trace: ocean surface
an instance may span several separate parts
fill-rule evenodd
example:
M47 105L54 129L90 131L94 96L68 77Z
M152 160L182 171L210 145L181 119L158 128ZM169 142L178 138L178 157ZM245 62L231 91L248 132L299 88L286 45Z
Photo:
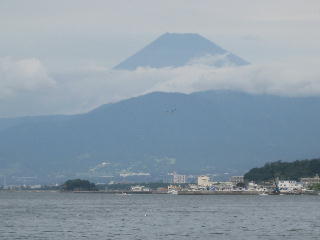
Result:
M320 196L218 196L214 195L206 196L154 195L124 195L45 192L41 193L15 192L0 192L0 239L33 239L56 239L60 240L83 239L98 240L109 239L228 239L269 239L305 239L320 239Z

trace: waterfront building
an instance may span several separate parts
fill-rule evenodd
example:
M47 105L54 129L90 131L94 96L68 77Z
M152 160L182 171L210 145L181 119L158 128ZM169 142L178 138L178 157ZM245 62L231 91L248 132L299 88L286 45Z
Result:
M303 186L302 183L298 183L297 181L289 180L279 180L278 182L278 186L280 191L289 192L295 191L302 190Z
M195 191L199 190L199 189L198 185L194 184L189 184L188 188L190 189L188 190Z
M223 191L232 191L233 189L233 183L231 182L215 182L217 183L212 183L212 185L210 189L210 190Z
M186 175L181 175L174 172L173 175L173 182L174 184L185 183L187 182L187 178Z
M198 176L197 182L198 186L204 187L208 187L212 185L212 182L210 181L210 177L209 177L205 175L200 175L202 176Z
M320 184L320 178L318 174L314 177L310 178L301 178L300 180L302 183L304 187L308 187L311 186L315 184Z
M244 183L244 176L233 176L230 178L230 182L231 182L235 185L237 185L239 183Z
M173 190L180 191L182 189L181 186L174 185L170 185L167 187L168 191Z
M137 185L135 186L131 186L131 191L136 192L146 192L150 191L150 189L144 186Z
M257 190L259 188L258 184L257 184L254 182L249 182L248 185L248 190L253 191L253 190Z
M168 173L169 178L168 178L163 182L166 182L176 184L182 184L187 183L187 178L189 178L185 175L175 173L177 172L171 172L173 173Z

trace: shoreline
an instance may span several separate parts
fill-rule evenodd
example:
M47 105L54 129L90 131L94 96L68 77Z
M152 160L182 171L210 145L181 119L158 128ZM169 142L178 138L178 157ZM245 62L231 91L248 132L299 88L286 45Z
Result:
M177 191L177 193L176 194L172 194L167 192L161 191L132 191L128 190L120 191L122 190L102 191L71 191L49 190L0 190L0 193L11 192L11 193L16 192L43 193L41 192L62 193L72 193L83 194L87 193L94 194L104 194L127 195L149 195L153 194L180 195L256 195L260 195L264 193L257 191ZM273 194L270 192L265 192L265 195L315 195L320 195L320 192L314 191L316 192L282 192L279 194Z
M148 191L150 192L144 191L73 191L70 193L92 193L113 194L118 194L127 195L125 194L131 195L135 194L139 195L144 194L150 195L151 194L159 194L178 195L261 195L262 193L263 192L255 191L177 191L177 194L171 194L167 192L153 191ZM280 193L280 195L319 195L319 193L317 192L308 192L300 193L286 192L282 192L284 193ZM278 194L273 194L269 192L270 193L266 193L266 195L276 195Z

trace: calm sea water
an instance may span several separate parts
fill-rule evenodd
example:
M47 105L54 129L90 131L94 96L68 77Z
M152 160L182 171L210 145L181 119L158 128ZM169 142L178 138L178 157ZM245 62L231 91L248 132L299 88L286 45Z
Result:
M60 240L81 239L179 239L288 239L320 239L320 196L189 196L167 195L130 195L126 196L103 194L47 193L36 193L18 192L14 193L0 192L0 239L56 239Z

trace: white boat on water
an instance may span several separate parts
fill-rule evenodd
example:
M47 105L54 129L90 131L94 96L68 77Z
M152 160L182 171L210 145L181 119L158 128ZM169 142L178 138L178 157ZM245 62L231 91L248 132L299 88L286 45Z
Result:
M264 192L262 193L260 193L259 196L267 196L270 195Z
M124 196L125 196L132 195L125 192L121 192L123 193L117 193L117 195Z
M168 194L172 194L177 195L178 193L178 191L174 189L170 189L172 190L168 190Z

